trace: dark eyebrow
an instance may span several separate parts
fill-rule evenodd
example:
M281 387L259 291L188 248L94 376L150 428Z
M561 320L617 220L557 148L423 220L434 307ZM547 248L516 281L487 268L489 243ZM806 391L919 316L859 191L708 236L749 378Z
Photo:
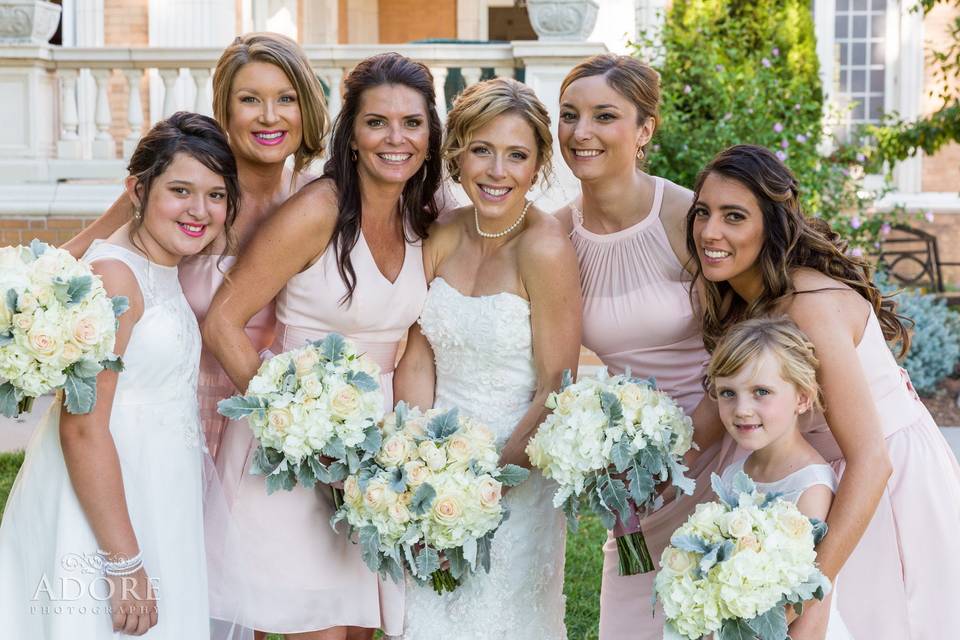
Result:
M186 180L178 179L174 179L167 182L168 185L180 184L189 186L193 186L193 182Z
M233 93L246 92L254 94L260 94L257 90L244 87L241 87L234 89ZM278 93L286 93L291 92L296 93L295 88L291 86L287 86L279 91Z
M386 120L389 120L389 117L378 113L368 112L369 113L364 113L362 117L374 117ZM401 117L402 119L421 118L425 118L425 115L421 113L416 113L412 114L408 114Z
M599 105L596 105L594 108L595 110L608 109L620 110L616 105L610 104L603 104Z

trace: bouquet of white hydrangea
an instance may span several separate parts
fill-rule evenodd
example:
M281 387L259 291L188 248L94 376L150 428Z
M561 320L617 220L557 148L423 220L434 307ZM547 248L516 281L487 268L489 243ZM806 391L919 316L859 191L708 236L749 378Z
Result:
M560 485L553 499L555 507L563 506L571 528L575 530L580 496L586 495L589 505L616 537L621 576L652 571L654 567L639 524L640 517L661 507L664 499L655 491L657 483L669 481L681 493L692 494L694 481L684 476L683 456L694 445L692 421L668 395L655 389L653 381L634 378L627 375L608 376L605 370L597 377L586 377L573 384L567 370L560 392L550 394L545 404L552 411L525 448L531 463Z
M663 605L666 618L664 640L698 639L715 632L719 640L738 640L758 637L764 640L784 640L787 636L786 606L792 605L797 614L802 613L802 603L813 598L822 599L831 588L830 581L817 569L815 547L826 533L826 524L803 515L793 503L781 499L778 494L761 494L747 475L739 471L728 489L714 473L711 482L721 501L699 504L686 523L675 532L661 557L661 569L655 579L655 593Z
M0 247L0 414L13 417L30 410L34 398L56 389L64 389L66 409L73 414L89 413L96 403L96 375L104 369L122 371L122 361L113 353L119 316L128 308L128 300L122 296L108 297L99 277L93 274L88 265L75 259L67 252L35 240L28 246Z
M245 395L233 396L218 403L218 412L231 419L246 418L260 445L254 454L251 472L265 475L268 494L278 489L291 490L298 483L309 488L319 482L329 484L343 480L349 472L356 471L363 460L372 458L380 446L381 436L378 423L383 415L383 397L378 381L380 370L377 364L357 351L354 345L339 334L331 333L322 340L308 343L305 347L288 351L265 360L249 384ZM339 500L340 494L334 490L334 498Z
M493 433L482 424L453 410L432 409L424 413L401 402L383 421L383 441L376 456L346 478L344 485L344 504L331 520L333 527L341 520L347 520L351 534L357 531L363 559L373 571L390 575L399 583L404 565L421 584L430 581L437 594L456 589L462 579L478 567L490 570L490 550L495 531L508 514L501 497L502 486L515 486L527 478L528 471L514 465L498 466L499 458ZM442 568L442 560L447 560L448 568Z

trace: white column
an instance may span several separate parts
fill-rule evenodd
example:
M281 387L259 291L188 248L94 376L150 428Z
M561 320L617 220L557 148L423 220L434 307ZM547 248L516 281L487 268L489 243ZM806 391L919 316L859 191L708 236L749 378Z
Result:
M213 117L211 86L210 82L211 70L207 68L191 68L190 72L193 78L196 88L194 106L193 110L197 113Z
M111 71L110 69L93 69L92 74L96 84L96 97L95 120L96 132L92 145L92 154L95 159L114 159L116 154L115 143L110 133L110 128L112 121L108 93Z
M499 78L515 78L515 67L502 66L504 67L496 67L494 70L495 76Z
M140 85L143 72L139 69L128 69L123 71L127 81L129 92L127 118L130 130L123 142L123 159L129 159L140 139L144 120L140 92Z
M445 87L448 71L447 67L432 67L430 70L434 79L434 86L436 95L437 109L441 121L445 121L447 113L445 93Z
M57 147L57 157L65 159L80 159L82 155L82 146L79 134L79 123L77 85L79 70L75 69L61 69L57 72L61 82L61 129Z
M166 118L176 112L178 104L176 93L176 83L180 73L179 69L164 68L159 70L159 74L162 79L164 87L163 97L162 118Z
M336 68L329 70L321 75L329 88L328 109L329 115L332 123L341 110L342 104L341 93L342 87L343 69Z
M464 67L460 69L465 82L465 88L477 83L480 79L483 70L479 67Z
M888 97L886 102L890 110L896 110L905 120L913 120L921 116L924 93L924 35L923 12L913 10L912 3L901 2L889 7L887 13L887 79L885 89ZM918 154L897 164L894 173L897 190L902 193L922 193L923 153Z

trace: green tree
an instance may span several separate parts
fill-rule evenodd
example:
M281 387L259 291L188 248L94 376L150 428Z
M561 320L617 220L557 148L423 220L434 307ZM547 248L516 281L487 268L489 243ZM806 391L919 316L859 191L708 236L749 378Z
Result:
M675 0L665 18L665 23L658 37L645 39L636 47L636 55L655 61L662 80L662 123L654 141L649 162L650 172L691 187L699 170L717 153L732 144L755 143L772 149L795 173L801 183L804 212L824 219L859 251L872 247L888 228L889 216L869 214L875 195L862 191L865 156L856 148L834 144L832 153L825 157L820 150L826 134L823 116L824 97L820 82L813 19L809 0Z

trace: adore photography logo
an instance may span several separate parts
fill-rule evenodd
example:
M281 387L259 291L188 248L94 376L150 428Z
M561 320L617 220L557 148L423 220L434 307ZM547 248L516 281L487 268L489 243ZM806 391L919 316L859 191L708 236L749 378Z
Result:
M122 576L105 576L104 571L104 559L96 553L68 553L61 557L60 565L63 571L58 571L52 577L44 573L39 579L31 597L30 613L36 615L111 614L112 610L111 602L117 599L132 603L159 599L160 583L158 578L148 578L148 584L139 583L132 575Z

